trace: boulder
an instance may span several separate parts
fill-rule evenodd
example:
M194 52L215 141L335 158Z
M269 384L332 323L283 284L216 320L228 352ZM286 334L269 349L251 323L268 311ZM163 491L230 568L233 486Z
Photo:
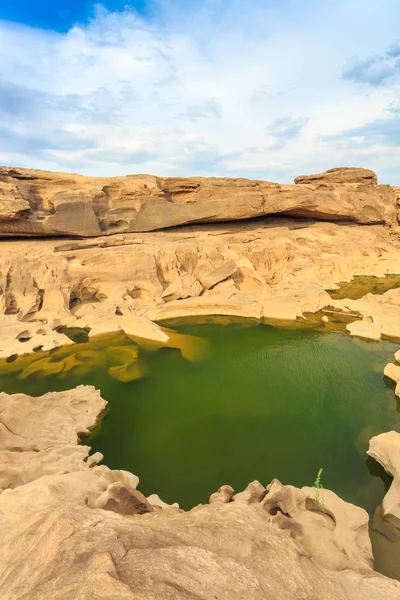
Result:
M199 276L202 284L206 289L210 289L215 286L219 283L226 280L230 277L237 271L237 266L233 259L225 262L219 267L215 269L208 273Z
M203 290L203 285L194 277L188 273L184 273L173 283L166 288L161 295L161 297L165 302L199 296Z
M124 331L126 335L135 341L142 340L159 343L163 345L169 341L169 336L163 329L146 317L132 314L126 314L119 319L120 328Z
M400 380L400 366L396 365L393 363L388 363L385 368L384 371L384 375L389 378L392 379L397 384Z

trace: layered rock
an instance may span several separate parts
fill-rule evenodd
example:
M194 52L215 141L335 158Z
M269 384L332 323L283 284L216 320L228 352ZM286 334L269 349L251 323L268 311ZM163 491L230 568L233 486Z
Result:
M375 558L375 568L384 574L400 581L400 433L392 431L373 437L370 441L368 454L378 462L393 479L389 489L384 498L382 504L375 510L370 529ZM389 371L385 370L386 376Z
M309 184L319 186L325 186L328 184L341 184L345 183L350 184L363 184L378 185L377 175L371 170L360 168L339 168L330 169L325 172L318 174L299 176L294 179L296 184Z
M378 185L374 172L363 169L335 169L319 175L303 176L296 179L296 185L283 185L257 180L218 178L164 178L147 175L138 175L110 178L98 178L69 174L18 168L0 167L0 235L21 235L30 236L59 235L88 237L121 233L150 231L190 223L211 222L247 219L268 215L282 214L336 221L351 221L364 224L379 223L394 224L396 219L396 192L388 185Z
M370 441L369 449L367 453L379 463L393 479L391 486L383 501L382 506L383 517L400 531L400 433L392 431L373 437Z
M377 339L383 336L400 339L400 289L390 290L382 295L369 294L359 300L334 300L326 290L333 290L340 281L350 281L356 274L382 276L399 271L400 244L398 239L382 226L359 227L327 223L276 219L269 223L258 223L193 226L175 231L120 235L83 241L37 240L2 240L0 259L0 324L1 328L0 357L29 352L40 347L45 350L69 342L66 336L53 330L64 325L90 329L89 336L120 330L130 333L141 324L136 317L141 316L160 322L185 316L221 315L253 318L267 322L296 321L302 324L310 313L318 313L326 329L338 322L353 323L349 328L352 334ZM145 337L153 335L152 325L147 322Z
M97 412L104 408L104 402L93 388L80 387L75 390L33 398L20 394L1 397L3 404L0 418L5 436L0 437L0 453L18 453L22 458L15 463L9 480L2 479L7 488L0 495L0 587L3 600L18 598L43 599L153 600L157 598L208 600L213 597L230 600L293 600L313 597L328 600L396 600L400 593L400 583L386 578L372 570L371 546L368 536L368 516L365 511L341 500L332 492L324 491L324 512L320 511L312 488L298 489L275 480L266 487L256 480L238 495L226 485L210 498L210 504L197 507L186 513L175 507L168 507L155 494L146 499L137 489L138 480L133 474L96 466L100 456L88 457L87 448L75 445L77 434L85 433L95 424ZM58 470L48 471L45 451L52 448L65 459L57 463Z

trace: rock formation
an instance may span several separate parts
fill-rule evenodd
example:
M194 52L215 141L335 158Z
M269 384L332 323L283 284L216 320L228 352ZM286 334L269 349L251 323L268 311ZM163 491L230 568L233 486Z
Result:
M135 350L128 352L117 336L127 336L139 344L175 347L190 361L208 351L197 341L155 324L188 316L244 317L275 323L347 330L352 335L375 340L386 337L400 341L400 289L391 289L382 295L366 294L358 299L334 299L331 291L358 275L377 277L400 274L400 242L397 223L400 189L378 184L374 172L363 169L333 169L321 174L298 177L293 185L225 178L160 178L147 175L101 178L6 167L0 168L0 237L0 245L0 360L12 371L15 356L42 349L44 355L21 356L26 373L42 369L90 369L90 350L82 343L76 353L62 326L79 327L97 342L100 354L118 356L111 375L123 382L139 376ZM144 600L167 599L294 600L299 599L394 600L400 598L400 584L373 572L366 511L343 502L333 492L324 491L325 512L320 512L313 488L298 489L275 480L268 485L255 481L238 494L227 484L211 496L210 503L187 512L166 505L156 494L144 498L135 475L98 465L101 454L90 455L90 447L76 444L78 436L87 435L106 405L95 389L82 387L72 391L36 397L0 394L0 587L2 599ZM380 528L399 526L397 434L392 433L372 439L370 452L395 479L376 520ZM70 343L69 348L53 351L66 354L61 361L49 361L51 350ZM395 364L384 371L400 385ZM102 335L116 331L117 341ZM56 239L19 239L33 236Z
M268 487L254 481L242 492L237 494L227 485L210 497L210 503L187 512L165 505L156 495L146 499L137 489L138 480L134 475L96 465L102 456L89 456L89 447L76 445L77 437L95 425L97 413L104 409L105 403L93 388L80 387L75 390L33 398L21 394L0 396L1 413L0 461L4 490L0 495L0 584L2 600L25 598L31 600L51 599L148 600L159 598L208 600L212 598L235 600L293 600L313 597L328 600L397 600L400 594L400 583L373 572L371 547L368 535L368 516L365 511L341 500L332 492L324 491L325 513L318 512L313 488L297 489L274 480ZM11 458L12 469L3 468Z
M400 433L393 431L374 436L370 441L368 453L371 457L378 461L393 479L392 484L383 501L382 508L384 518L393 524L396 528L400 530Z
M392 431L373 437L370 441L368 454L378 462L393 479L390 487L383 500L382 504L376 510L371 525L371 537L377 558L376 567L383 574L400 580L400 433Z
M396 386L395 391L396 395L400 397L400 366L393 363L389 363L385 368L384 375L390 379L395 382ZM400 361L400 352L396 352L396 358L399 363Z
M322 174L298 177L294 186L242 179L212 178L164 178L147 175L138 175L110 178L98 178L62 173L15 168L0 167L0 235L51 236L59 235L89 237L119 233L144 232L185 224L237 220L277 214L334 221L351 221L365 224L378 223L395 224L397 209L396 202L397 194L391 186L377 184L376 174L369 170L347 168L335 169Z
M351 281L355 275L383 276L400 271L400 238L381 225L364 227L305 220L297 221L293 219L273 219L267 223L254 222L201 225L160 232L118 235L87 240L2 240L0 259L0 323L1 329L0 358L31 351L36 348L47 350L70 341L54 329L66 325L90 329L90 336L106 332L129 329L128 322L141 315L160 322L185 316L225 315L253 318L267 322L290 321L305 322L305 316L315 313L320 315L317 320L328 328L340 322L347 323L351 334L374 339L384 336L400 340L400 288L391 290L382 295L369 294L358 300L334 300L327 290L334 290L340 281Z

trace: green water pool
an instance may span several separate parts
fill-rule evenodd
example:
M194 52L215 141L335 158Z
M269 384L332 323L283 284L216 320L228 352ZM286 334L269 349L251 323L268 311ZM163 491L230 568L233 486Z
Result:
M364 507L371 513L381 501L389 483L382 469L365 454L371 436L392 429L400 431L400 417L393 386L383 376L384 366L391 360L399 345L386 341L375 343L358 340L339 332L324 333L313 330L279 329L271 326L239 323L220 325L213 323L198 324L189 321L180 326L177 347L157 349L138 346L121 334L98 343L90 342L0 364L0 389L8 393L23 392L33 395L70 388L80 384L94 385L108 402L109 411L85 443L103 454L108 467L128 470L140 476L140 489L146 495L157 493L168 503L177 501L185 510L204 501L223 484L231 484L238 492L256 478L266 485L274 478L297 486L312 485L319 468L323 468L323 485L337 492L343 499Z

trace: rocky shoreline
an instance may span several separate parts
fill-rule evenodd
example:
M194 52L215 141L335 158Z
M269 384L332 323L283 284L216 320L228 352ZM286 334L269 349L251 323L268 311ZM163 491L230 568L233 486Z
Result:
M186 316L237 316L284 324L304 323L310 315L326 329L342 323L350 334L372 340L387 338L400 341L400 288L352 299L334 300L328 291L360 274L376 277L400 273L400 238L398 234L398 189L379 185L373 172L360 169L340 169L297 179L294 186L226 179L164 179L148 176L102 179L2 167L0 173L0 240L0 358L5 359L40 349L47 350L72 342L59 328L67 326L87 329L90 337L120 330L130 337L160 345L171 344L171 333L155 324ZM210 503L185 512L176 506L168 507L156 496L146 498L137 490L138 479L132 474L98 465L102 455L90 455L90 447L76 444L95 424L106 404L97 390L84 387L34 398L21 394L0 394L0 585L4 599L139 599L169 598L283 600L297 598L387 599L400 597L400 583L374 572L367 513L325 490L326 513L317 509L313 488L297 489L274 480L268 486L255 481L238 494L227 485L211 496ZM369 452L394 479L383 503L381 516L394 537L400 529L400 433L390 432L372 438ZM396 395L400 395L400 367L393 363L384 373L396 382ZM204 223L158 231L153 230L198 221ZM9 236L38 236L42 239L13 239Z
M73 390L34 398L21 394L0 394L1 426L2 433L0 455L2 492L0 496L1 570L0 579L3 598L99 598L106 599L171 597L176 598L303 598L311 595L318 598L399 598L400 583L373 571L371 544L368 534L368 514L362 509L343 501L331 491L324 490L324 512L318 509L314 488L298 489L275 480L265 487L258 481L251 482L244 492L237 493L227 484L211 496L209 505L200 505L188 512L166 505L156 496L145 498L138 490L138 478L124 471L113 471L97 464L103 457L97 453L91 456L89 447L77 444L78 436L87 434L106 404L94 388L81 386ZM399 484L399 433L377 435L371 442L370 453L386 467L394 465L394 494Z

